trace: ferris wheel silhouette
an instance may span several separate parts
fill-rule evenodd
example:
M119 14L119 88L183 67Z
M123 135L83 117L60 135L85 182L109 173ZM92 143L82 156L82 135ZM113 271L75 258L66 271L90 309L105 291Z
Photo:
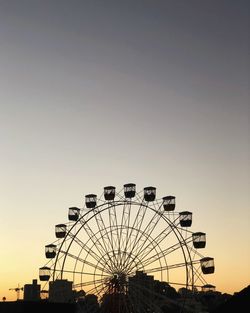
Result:
M204 275L211 274L215 271L214 259L208 256L204 257L200 252L206 245L206 233L198 231L191 231L193 213L188 211L176 211L176 197L169 195L156 199L156 187L149 186L137 193L135 183L124 184L122 189L117 192L115 186L106 186L100 198L93 194L86 194L84 208L70 207L68 211L68 222L57 224L55 228L56 241L45 246L45 255L49 262L39 269L39 276L41 281L50 282L50 289L54 285L60 286L60 282L65 281L69 282L75 293L75 298L93 294L99 302L106 303L113 301L117 312L161 312L161 305L164 298L172 287L194 292L207 285Z

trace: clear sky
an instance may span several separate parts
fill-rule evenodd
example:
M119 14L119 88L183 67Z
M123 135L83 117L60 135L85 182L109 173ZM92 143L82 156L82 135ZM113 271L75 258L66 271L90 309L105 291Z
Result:
M1 212L0 223L0 298L15 299L15 293L7 290L38 278L38 268L45 263L44 246L54 240L54 225L67 220L68 206L83 206L84 194L93 193L101 194L103 186L112 184L120 189L124 183L135 182L140 190L145 186L155 185L159 197L172 193L176 196L178 210L188 209L194 213L193 229L207 233L206 254L215 258L217 272L208 279L219 291L232 293L240 290L250 283L250 190L249 71L249 1L213 0L208 1L190 0L129 0L123 1L81 0L0 0L0 140L1 144L0 165Z

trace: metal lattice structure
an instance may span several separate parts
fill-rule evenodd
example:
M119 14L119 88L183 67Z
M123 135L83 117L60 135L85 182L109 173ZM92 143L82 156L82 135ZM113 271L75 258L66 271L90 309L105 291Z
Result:
M68 223L56 225L55 232L57 240L45 247L45 253L48 263L40 269L40 281L50 282L50 298L68 302L67 286L74 290L72 298L95 299L102 304L102 312L162 312L161 308L172 287L176 289L182 288L191 292L198 289L207 284L203 276L214 272L214 260L210 257L205 257L199 252L206 246L206 234L202 232L192 232L190 228L192 224L192 213L188 211L175 212L175 196L166 196L160 199L156 199L156 187L146 187L140 192L136 192L136 184L125 184L121 191L117 192L114 186L105 186L103 195L99 198L94 194L85 195L85 204L83 208L70 207L68 213ZM96 311L100 310L100 306L96 305ZM91 312L95 312L92 305ZM61 296L57 297L58 292Z

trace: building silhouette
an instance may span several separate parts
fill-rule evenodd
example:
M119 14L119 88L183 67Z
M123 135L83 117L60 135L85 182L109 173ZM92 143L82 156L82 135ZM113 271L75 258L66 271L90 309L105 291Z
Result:
M51 281L49 284L49 300L50 302L63 303L68 303L73 302L74 298L74 293L72 289L73 282L69 281L65 279L61 279L63 280L59 280Z
M40 299L40 291L41 287L38 283L37 285L37 279L33 279L32 284L25 284L24 287L24 300L27 301L39 301Z

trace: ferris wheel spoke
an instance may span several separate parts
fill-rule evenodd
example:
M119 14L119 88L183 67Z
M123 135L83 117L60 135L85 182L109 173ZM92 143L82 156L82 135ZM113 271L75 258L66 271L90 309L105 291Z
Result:
M94 243L97 248L98 246L98 240L94 241L95 238L96 240L96 235L94 238L91 236L89 236L89 240L88 241L84 243L80 238L79 240L79 237L73 234L69 233L68 235L70 236L73 241L74 242L76 243L81 247L85 249L85 247L87 251L90 251L90 248L88 246L89 241L92 241L93 245ZM101 256L103 253L103 252L98 250L98 247L97 249ZM84 229L86 232L87 227L84 227L85 226L84 224L81 226L85 228ZM94 251L93 253L98 257L98 253L97 255ZM86 233L88 234L87 231Z
M97 296L97 298L101 297L99 296L105 294L105 291L109 290L108 289L108 285L104 283L106 282L103 282L99 283L86 292L86 293L90 295L91 294L94 292L95 292L95 296Z
M142 203L144 199L144 191L142 190L138 192L136 192L135 198L135 202L140 203Z
M168 253L159 252L159 253L152 256L145 260L142 260L141 263L141 267L145 268L150 265L157 261L160 261L163 257L166 261L166 259L165 259L168 254ZM130 269L130 271L133 271L134 270L131 266Z
M105 289L106 291L108 287L106 283L104 282L105 283L101 283L95 286L93 289L96 290L96 295L99 296Z
M91 290L93 291L91 292L95 291L95 295L101 300L104 295L108 293L108 286L104 284L105 285L101 284L99 285Z
M142 262L144 266L147 266L162 258L164 258L168 255L177 251L183 246L186 245L186 242L177 242L177 243L160 252L153 255L145 259L143 257L149 255L149 252L147 255L146 253L142 256ZM152 252L152 248L156 248L152 246L151 249ZM150 250L148 251L150 252Z
M168 237L168 235L172 234L172 230L174 226L175 221L170 224L169 222L168 225L161 233L160 233L154 238L154 242L155 242L159 245L162 241ZM151 245L150 241L149 244L145 239L140 246L137 252L137 255L140 255L142 259L145 255L149 254L147 249L151 249ZM150 236L151 235L154 229L157 224L158 223L154 224L154 222L153 225L154 225L152 231L150 232ZM147 244L146 246L145 248L145 244ZM142 257L141 255L142 252Z
M134 250L137 243L137 239L141 230L141 229L146 212L147 207L145 206L141 203L136 215L134 222L132 227L130 227L130 233L128 237L126 239L126 243L125 247L124 254L125 259L123 259L123 264L126 266L130 258L129 255L132 255L133 250ZM131 240L133 236L133 232L135 229L135 233L133 241ZM130 240L130 244L129 242Z
M90 255L94 259L103 266L104 269L106 269L106 266L107 262L104 262L103 255L99 255L94 252L93 249L90 248L78 238L74 236L74 242L76 243ZM66 251L65 254L66 257L69 252L67 251ZM73 255L74 254L71 254L71 258Z
M86 294L92 295L90 294L94 293L98 298L100 294L106 289L107 289L107 285L106 285L105 281L102 281L97 283L97 281L93 281L95 282L91 285L85 287L89 287L92 286L91 288L86 291Z
M78 237L74 236L72 238L77 245L78 243L79 247L80 247L93 257L95 260L99 262L100 260L101 254L99 255L90 248L87 244L82 242ZM67 253L69 252L64 252Z
M124 259L126 256L128 241L130 237L129 234L130 230L131 231L130 227L131 209L131 201L130 201L126 203L125 208L123 211L123 215L121 225L120 244L122 248L121 259L121 263L124 263Z
M195 281L194 282L195 285L197 281L200 281L204 286L206 283L206 282L202 275L201 274L200 265L199 268L195 268L194 266L194 273L196 277Z
M110 274L106 274L105 276L105 274L101 274L95 273L93 275L93 272L79 272L82 273L84 275L97 276L106 277L110 277Z
M87 289L86 294L90 295L94 293L94 295L98 298L100 298L100 294L101 296L105 291L107 289L107 285L106 287L105 282L100 282L97 284L93 284L93 288L92 286L88 291ZM90 286L85 286L88 287ZM92 313L92 311L90 312Z
M161 271L166 270L170 270L183 267L192 266L194 264L199 262L200 261L195 261L193 262L186 262L178 263L174 264L161 267L158 267L149 269L145 269L144 272L147 273L152 273ZM131 273L130 274L131 276Z
M114 210L115 223L116 235L116 243L115 247L116 247L118 251L117 256L118 262L117 266L119 270L119 268L121 263L121 255L120 238L120 234L118 225L118 221L116 211L116 207Z
M141 233L137 238L137 239L133 246L131 247L130 252L134 254L135 255L139 255L140 251L142 250L146 242L145 237L149 238L154 230L162 215L162 214L156 211L155 212L153 216Z
M106 256L108 257L109 261L107 263L105 259L106 268L107 266L111 272L112 271L114 270L114 265L111 259L110 253L114 254L113 253L114 250L111 250L112 252L106 250L107 246L101 243L100 240L97 235L99 234L101 236L101 240L103 240L103 233L101 228L97 228L99 229L98 233L93 233L93 232L90 227L85 225L85 230L88 231L89 240L86 242L92 241L93 245L90 250L92 251L93 247L97 248L97 249L99 253L101 257L102 255L102 259ZM109 227L106 227L105 230L106 236L109 237L108 233L112 232L114 230ZM99 244L102 248L104 247L103 251L100 251L98 248ZM115 230L116 228L118 233L118 225L116 225ZM93 242L93 238L95 239Z
M76 271L64 269L65 274L66 273L69 273L83 275L95 276L99 276L103 277L103 276L107 278L108 277L110 276L108 275L99 274L87 273L89 272ZM60 270L55 269L55 272L60 272Z
M154 246L158 246L159 247L161 242L170 234L171 234L172 230L170 225L168 225L157 237L153 239L154 245L152 245L152 241L147 237L145 241L146 243L147 241L147 245L142 251L142 247L139 249L138 254L137 256L141 259L143 260L145 256L147 256L150 250L151 251L156 247ZM134 261L135 261L136 257L132 258L130 256L129 263L126 265L130 268Z
M177 226L175 226L175 221L177 220L175 220L172 222L168 221L168 223L167 227L154 238L154 243L155 241L158 245L170 235L173 233L173 229ZM147 248L150 248L151 243L147 243L146 248L145 245L147 241L144 241L140 247L137 253L139 255L141 255L141 253L147 254Z
M122 214L121 223L119 227L119 232L117 226L118 242L118 246L119 254L118 252L119 258L119 268L121 268L122 267L124 254L123 248L126 244L125 238L129 237L128 236L129 231L130 215L131 205L131 201L124 201L123 203L123 207ZM124 242L125 240L125 244Z
M123 227L125 226L123 226L125 219L126 221L125 217L126 217L125 213L126 209L126 200L123 205L122 215L121 222L120 230L118 238L118 242L119 252L120 250L121 252L122 243L121 243L123 231ZM121 266L122 262L122 257L121 253L120 251L119 261L119 267ZM117 230L118 232L118 227Z
M133 223L132 228L129 224L130 231L128 235L125 239L125 251L126 253L128 249L131 250L130 246L131 246L132 242L131 241L133 240L130 240L130 245L129 244L129 239L132 239L134 230L140 229L140 225L142 224L144 216L145 216L146 211L144 206L142 206L142 202L139 207L135 218ZM136 235L138 235L138 233L136 230ZM133 241L135 241L134 239Z
M84 282L82 282L74 285L75 288L84 287L93 285L98 284L103 284L106 280L106 278L101 279L95 280Z
M90 294L88 295L92 294L92 292L96 291L100 288L102 289L106 287L107 286L103 283L105 282L101 282L97 284L98 285L93 284L94 287L93 287L85 292L87 293L85 294ZM97 295L96 293L95 295Z
M95 214L95 218L97 226L101 235L102 243L103 243L103 247L105 247L106 255L108 256L111 266L112 264L112 268L116 268L117 259L114 253L114 249L112 241L108 233L107 228L104 222L101 212L101 210L96 209L96 212L99 214ZM111 251L112 257L111 259L110 253Z
M191 248L189 245L190 250L193 251L195 256L199 256L200 259L203 258L203 255L196 250L191 246Z
M111 230L109 238L111 246L113 252L116 250L116 246L119 251L118 243L119 239L118 225L116 213L116 207L115 203L111 203L110 202L108 211L109 219L109 225ZM113 253L113 257L114 257L115 261L115 267L118 268L119 260L119 252L118 250L118 254ZM113 235L113 231L114 229L114 233Z
M97 208L96 207L95 214L95 218L96 224L98 228L100 235L101 233L102 244L104 248L105 246L105 252L108 254L109 251L112 251L112 247L113 247L109 236L107 230L107 226L106 226L102 217L102 211Z
M106 253L101 256L102 261L105 261L105 266L104 266L106 270L106 272L108 272L109 273L114 271L114 267L110 267L112 266L105 257L108 256L108 258L110 258L109 254ZM95 243L92 243L94 244L90 247L90 251L92 251L95 247ZM86 256L85 257L85 261L88 257L88 252ZM80 256L81 252L81 250L79 253Z
M90 226L89 227L88 223L84 223L83 225L84 229L88 236L90 241L92 242L94 247L97 249L100 256L107 255L109 258L110 260L109 251L104 241L104 239L102 230L99 226L101 226L98 224L99 234L100 232L101 236L102 237L98 238L96 233L94 233Z
M165 258L164 259L165 264L166 262L165 256L159 244L155 242L154 241L152 238L147 238L147 240L151 242L151 246L144 258L143 259L140 255L134 256L130 256L130 260L128 264L127 265L127 272L135 271L134 270L134 268L138 268L139 267L143 269L146 265L146 261L154 256L155 256L156 261L162 262L161 261L161 259ZM152 253L156 253L153 255L152 257Z
M97 269L108 274L110 273L104 269L106 268L100 267L98 265L91 262L83 259L72 254L68 252L66 252L62 250L60 252L68 256L73 259L75 259L75 260L87 265L95 269Z

